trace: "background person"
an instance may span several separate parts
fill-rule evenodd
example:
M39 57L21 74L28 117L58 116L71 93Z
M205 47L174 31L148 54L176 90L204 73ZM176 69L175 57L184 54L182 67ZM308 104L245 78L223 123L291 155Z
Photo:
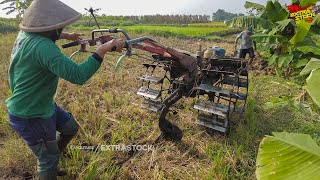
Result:
M40 180L47 180L56 179L57 167L60 155L77 132L79 128L78 124L71 113L67 112L58 106L53 100L55 95L59 79L62 78L72 83L82 85L95 74L100 67L105 54L115 47L120 53L123 46L123 40L114 40L100 46L87 60L80 64L74 62L62 53L55 43L59 38L63 38L73 40L79 38L79 34L74 34L62 33L62 29L66 26L80 19L81 15L77 12L63 3L57 0L34 0L25 13L22 21L20 25L21 30L17 38L11 55L9 71L9 82L12 95L6 102L9 114L9 124L25 141L28 146L36 157L38 162L38 174ZM56 137L56 130L58 133Z
M251 36L253 35L253 31L252 28L248 28L247 30L243 31L236 37L235 42L235 49L237 49L237 44L240 37L241 39L240 50L239 54L239 58L245 58L248 53L250 58L250 59L248 63L250 65L255 57L255 55L253 47L256 49L256 44L252 41Z

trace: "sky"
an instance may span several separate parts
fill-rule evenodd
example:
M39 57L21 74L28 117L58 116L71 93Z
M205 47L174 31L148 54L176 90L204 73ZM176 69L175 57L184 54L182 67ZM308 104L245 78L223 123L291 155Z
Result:
M103 13L107 15L140 15L163 14L206 14L210 15L219 9L223 9L229 12L238 13L245 13L246 11L243 6L246 0L158 0L154 1L150 0L118 0L114 1L98 0L61 0L61 1L80 12L85 14L84 8L87 8L91 6L95 8L101 8L99 15ZM7 6L0 5L0 17L8 17L2 9ZM251 0L258 3L266 4L267 0ZM290 4L292 0L279 0L283 4ZM11 15L12 18L16 15Z

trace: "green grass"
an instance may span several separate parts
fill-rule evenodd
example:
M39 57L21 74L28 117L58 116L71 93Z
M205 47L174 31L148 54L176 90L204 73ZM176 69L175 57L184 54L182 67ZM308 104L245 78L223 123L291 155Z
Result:
M130 31L142 31L140 32L147 31L166 31L170 32L174 34L179 34L187 36L204 36L210 33L211 33L230 30L229 29L228 27L211 27L207 28L197 27L181 27L155 26L130 26L128 27L122 27L120 28L125 28L129 30Z
M190 24L191 27L226 27L226 25L222 22L212 22L210 23L200 23Z
M224 36L238 33L240 31L237 29L232 29L221 23L205 23L201 24L192 24L189 26L165 26L145 25L123 26L117 27L123 29L129 32L144 33L148 33L152 35L166 37L186 37L193 38L216 39L224 39L220 36ZM73 27L73 29L78 30L91 30L94 28L90 27ZM104 28L111 28L109 27L101 27Z
M5 18L0 18L0 33L3 33L14 32L18 31L18 27L16 19L10 18L9 19Z
M223 22L214 22L210 23L202 23L192 24L184 26L172 25L143 25L121 26L117 27L125 30L129 32L142 33L146 33L150 35L164 37L169 37L192 38L198 38L211 40L226 41L230 41L229 39L225 40L226 36L238 33L240 29L235 29L227 27ZM15 32L19 30L18 26L18 22L14 19L0 18L0 33ZM71 26L66 28L75 31L88 31L96 29L96 27L75 26ZM100 28L110 28L110 26L103 26Z
M299 86L293 84L293 80L273 76L261 75L250 72L250 90L246 113L242 116L233 114L230 136L223 136L217 133L209 133L203 128L195 124L197 113L192 107L194 99L183 99L179 103L185 105L185 108L178 110L178 115L170 115L170 120L182 128L184 134L183 141L179 144L174 144L170 142L162 142L155 147L154 151L139 153L124 164L117 164L127 158L128 154L116 151L96 152L73 149L69 149L70 156L62 158L60 166L65 167L69 174L65 179L152 179L255 179L255 162L259 144L263 137L277 131L297 132L309 134L320 144L320 120L318 116L307 114L289 106L269 107L265 105L274 97L297 96L304 92ZM111 52L106 58L97 74L83 86L77 86L63 80L60 81L58 90L55 100L61 107L71 112L81 125L81 129L70 144L79 145L84 143L91 144L137 144L141 143L150 144L159 136L159 130L157 121L158 115L140 108L141 99L136 95L136 89L141 85L137 78L142 72L141 60L126 58L118 72L113 69L119 54ZM23 172L28 171L35 175L36 161L21 139L8 127L6 107L4 102L10 95L7 72L11 50L16 34L11 34L0 35L0 42L3 46L0 52L0 91L0 151L2 162L0 166L0 179L3 177L10 178L14 177L21 178ZM188 39L153 37L167 46L196 52L197 47L197 41ZM228 54L232 53L232 44L207 41L202 41L203 47L217 45L226 49ZM75 61L80 63L91 54L83 54L75 57ZM68 55L78 48L72 48L62 51ZM132 38L142 35L133 33Z

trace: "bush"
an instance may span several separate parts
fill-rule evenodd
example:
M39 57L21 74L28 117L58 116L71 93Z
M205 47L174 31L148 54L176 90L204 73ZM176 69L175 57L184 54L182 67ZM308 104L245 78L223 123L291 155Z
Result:
M0 21L0 33L6 33L13 32L17 32L19 29L18 25L16 23L15 19L13 19L1 18Z

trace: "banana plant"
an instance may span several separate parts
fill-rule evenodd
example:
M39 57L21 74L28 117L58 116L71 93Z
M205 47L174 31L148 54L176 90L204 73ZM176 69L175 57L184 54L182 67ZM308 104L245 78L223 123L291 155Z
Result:
M276 0L275 1L269 0L265 6L260 4L249 2L245 2L245 7L259 12L258 16L247 16L234 18L226 22L227 25L240 28L251 27L255 29L257 33L252 36L252 40L261 45L262 54L264 54L269 57L268 62L269 65L274 67L277 73L282 75L281 71L290 72L292 69L300 71L304 67L310 62L312 58L320 58L320 45L315 40L315 36L319 39L320 21L320 17L319 15L315 17L312 23L302 21L297 25L294 20L289 19L289 12L287 7L282 5ZM307 86L306 88L311 97L320 108L320 104L318 98L320 98L319 83L314 81L319 75L318 69L308 73L310 74L307 80ZM299 3L302 7L317 3L320 0L293 0L293 3ZM314 90L317 86L319 90Z
M268 136L263 139L260 144L256 164L256 176L258 180L279 179L290 179L301 180L308 179L313 180L319 179L320 175L320 148L317 144L309 135L301 134L287 133L283 132L281 133L273 133L273 136Z
M300 73L301 76L309 75L307 79L306 88L307 92L308 92L315 103L320 107L320 92L319 94L320 88L320 59L312 58L302 71Z

